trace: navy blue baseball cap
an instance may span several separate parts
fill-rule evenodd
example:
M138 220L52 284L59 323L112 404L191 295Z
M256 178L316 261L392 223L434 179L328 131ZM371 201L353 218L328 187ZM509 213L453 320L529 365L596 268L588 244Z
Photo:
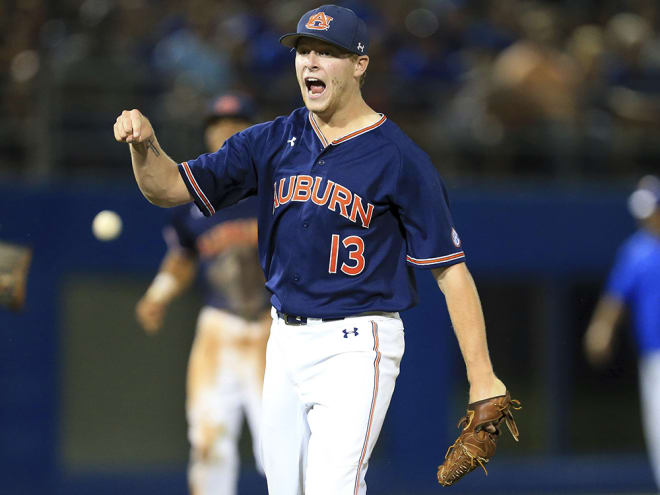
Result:
M256 122L256 108L252 99L246 95L239 93L224 93L216 96L209 102L205 119L205 126L207 126L212 122L224 118L232 118L243 119L252 122Z
M334 5L323 5L304 14L300 19L297 25L297 32L286 34L280 38L280 43L288 47L295 48L300 37L309 37L322 40L355 54L364 55L368 54L369 38L365 22L361 19L350 9Z

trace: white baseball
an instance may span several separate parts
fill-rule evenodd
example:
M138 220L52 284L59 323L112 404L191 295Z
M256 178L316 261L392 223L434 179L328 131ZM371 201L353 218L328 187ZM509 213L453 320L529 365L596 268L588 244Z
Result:
M92 223L92 230L95 237L102 241L109 241L118 237L122 229L122 221L120 216L116 212L109 210L101 210L95 217Z

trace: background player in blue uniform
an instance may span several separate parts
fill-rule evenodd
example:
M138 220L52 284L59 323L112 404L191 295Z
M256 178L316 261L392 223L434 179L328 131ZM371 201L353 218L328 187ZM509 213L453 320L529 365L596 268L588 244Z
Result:
M329 4L303 14L295 33L282 37L282 43L296 49L295 71L305 106L273 121L251 127L228 139L221 150L178 165L161 149L150 123L138 110L123 111L114 125L115 140L130 143L133 168L139 187L147 199L160 206L172 206L193 200L206 216L254 194L258 198L259 256L271 296L273 323L268 344L263 400L262 450L269 491L272 495L313 494L364 494L367 465L389 405L404 348L403 327L398 312L414 305L417 300L413 266L431 269L443 293L467 369L470 402L505 394L507 388L494 374L488 352L483 315L476 287L465 263L463 247L449 211L445 188L430 159L387 117L372 110L363 99L360 87L369 63L367 26L350 10Z
M640 181L638 189L631 195L629 203L631 212L641 226L621 247L604 292L598 303L585 336L585 351L590 362L595 365L601 365L611 357L616 330L626 308L631 310L639 356L639 373L641 402L645 437L657 486L660 490L660 402L660 179L654 176L646 176Z
M202 273L205 295L204 306L200 312L188 366L186 410L191 448L189 483L192 495L236 494L239 465L238 446L244 411L248 420L257 459L266 343L270 321L268 299L257 254L256 198L249 198L221 211L212 217L204 217L195 205L183 205L173 209L170 224L164 229L168 250L154 281L136 306L137 319L149 334L160 330L167 307L172 300L189 286L198 271ZM225 94L213 99L205 124L205 141L210 152L219 149L227 138L249 126L254 120L255 113L252 101L240 94Z

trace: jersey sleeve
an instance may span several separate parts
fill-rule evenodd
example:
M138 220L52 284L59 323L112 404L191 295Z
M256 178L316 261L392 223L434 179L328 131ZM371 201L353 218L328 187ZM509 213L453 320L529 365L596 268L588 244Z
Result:
M610 296L627 303L632 297L637 276L636 262L636 258L630 244L626 244L620 249L608 279L605 292Z
M188 227L186 220L190 214L190 208L194 208L189 204L174 207L172 213L169 223L165 227L163 231L163 235L166 243L169 249L183 249L192 253L196 253L196 240L195 236Z
M230 205L257 192L257 176L256 165L253 159L254 148L251 143L258 126L254 126L232 136L224 143L223 147L214 153L204 154L193 160L179 163L179 171L195 203L205 216L211 216L219 209Z
M395 201L399 210L399 215L405 232L407 251L406 260L409 264L422 268L435 268L454 264L465 261L465 255L460 238L455 228L448 202L446 188L437 171L426 154L414 144L404 150L400 150L401 163Z

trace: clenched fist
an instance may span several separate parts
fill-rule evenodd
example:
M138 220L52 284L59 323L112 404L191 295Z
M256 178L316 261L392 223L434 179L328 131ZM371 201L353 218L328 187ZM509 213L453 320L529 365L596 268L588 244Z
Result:
M154 137L154 131L148 119L136 108L131 110L124 110L117 119L114 125L114 133L115 139L119 142L134 143L148 143L150 139Z

